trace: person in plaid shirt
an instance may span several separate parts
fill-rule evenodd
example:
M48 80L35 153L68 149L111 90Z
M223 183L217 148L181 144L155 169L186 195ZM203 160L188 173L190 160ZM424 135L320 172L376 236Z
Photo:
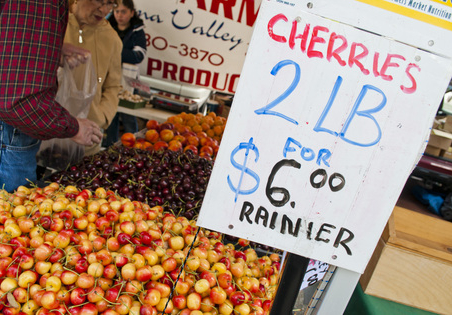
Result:
M85 59L87 51L70 45L62 45L68 18L68 5L66 0L0 0L0 187L10 192L19 186L27 184L27 180L32 182L36 181L36 155L41 141L53 138L70 138L77 143L84 145L92 145L101 141L102 135L99 127L90 120L73 118L55 99L57 91L57 70L63 56L73 67Z

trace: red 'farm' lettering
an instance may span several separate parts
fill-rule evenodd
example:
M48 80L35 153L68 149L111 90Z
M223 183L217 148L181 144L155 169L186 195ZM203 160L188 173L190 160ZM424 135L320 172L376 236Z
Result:
M240 6L239 15L238 13L237 22L241 22L244 15L246 20L246 25L253 26L257 18L259 7L255 10L255 0L242 0ZM221 5L224 17L231 20L234 20L233 12L233 8L238 5L238 1L222 0L212 0L209 12L214 14L219 15ZM208 11L207 5L205 0L196 0L197 4L197 8L203 10ZM190 1L188 0L180 0L181 4Z

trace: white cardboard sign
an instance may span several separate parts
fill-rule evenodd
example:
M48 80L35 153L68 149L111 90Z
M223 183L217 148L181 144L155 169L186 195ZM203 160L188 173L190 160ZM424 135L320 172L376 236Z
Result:
M434 117L452 73L451 60L400 42L341 23L309 12L304 1L265 0L262 4L220 149L197 223L203 227L250 240L357 272L363 272L409 174L423 152Z

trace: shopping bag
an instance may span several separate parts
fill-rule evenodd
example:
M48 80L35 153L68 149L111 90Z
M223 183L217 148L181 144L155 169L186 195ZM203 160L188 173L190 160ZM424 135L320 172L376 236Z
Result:
M58 81L59 85L56 97L56 101L71 113L74 117L81 118L87 118L90 108L91 103L96 93L97 85L97 80L94 66L90 56L87 62L71 69L66 61L63 66L58 69ZM48 140L42 141L40 149L37 155L37 161L38 165L59 171L67 168L69 165L77 163L83 158L85 151L85 147L76 143L69 138L63 139L56 138Z

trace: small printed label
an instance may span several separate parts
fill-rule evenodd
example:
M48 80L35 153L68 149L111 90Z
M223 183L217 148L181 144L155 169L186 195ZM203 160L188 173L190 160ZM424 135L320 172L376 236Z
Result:
M420 1L408 0L356 0L364 3L390 11L402 15L446 29L452 30L452 5L451 0L424 0Z

